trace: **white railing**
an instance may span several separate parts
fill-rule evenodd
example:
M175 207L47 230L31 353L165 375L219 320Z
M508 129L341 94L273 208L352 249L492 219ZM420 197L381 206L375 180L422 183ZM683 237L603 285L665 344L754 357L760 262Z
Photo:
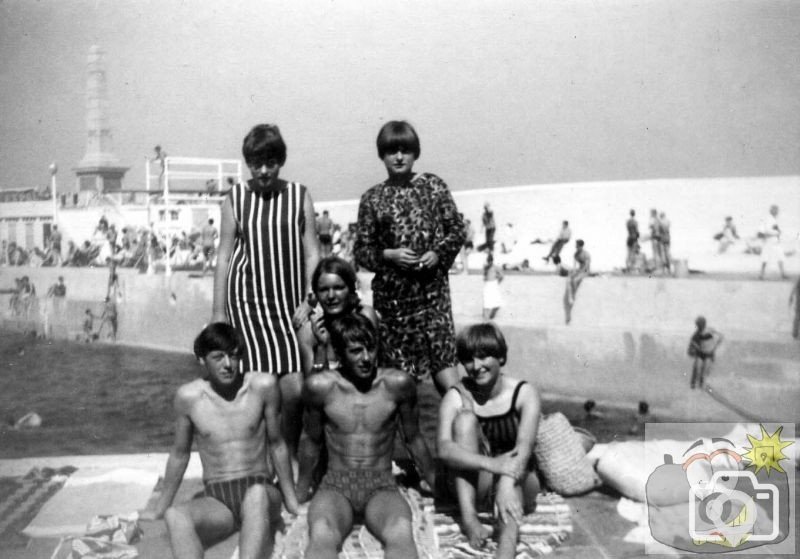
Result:
M145 163L146 190L150 193L153 179L156 180L157 190L162 191L162 204L168 212L172 201L221 202L227 179L231 178L236 182L242 182L242 164L240 160L187 157L174 157L168 156L160 160L146 158ZM181 182L193 184L196 188L182 189L177 186ZM166 275L171 275L171 265L167 257L165 271ZM151 164L157 161L157 174L153 174ZM209 181L215 181L215 187L212 191L208 190ZM148 195L148 220L151 197ZM167 250L170 246L168 241Z

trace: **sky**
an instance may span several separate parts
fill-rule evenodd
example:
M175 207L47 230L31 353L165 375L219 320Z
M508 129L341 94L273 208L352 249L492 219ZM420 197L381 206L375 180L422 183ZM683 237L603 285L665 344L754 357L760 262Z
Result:
M104 49L114 152L128 170L125 188L144 188L144 159L160 143L170 156L240 158L242 138L253 125L262 122L278 123L288 146L288 159L281 176L307 184L317 200L351 199L386 176L373 144L380 126L390 119L406 119L417 128L423 151L415 170L438 173L454 190L530 184L658 178L796 175L800 167L800 2L771 0L511 1L266 1L0 0L0 189L48 185L50 162L57 162L59 184L70 185L86 147L86 67L89 48L95 44Z

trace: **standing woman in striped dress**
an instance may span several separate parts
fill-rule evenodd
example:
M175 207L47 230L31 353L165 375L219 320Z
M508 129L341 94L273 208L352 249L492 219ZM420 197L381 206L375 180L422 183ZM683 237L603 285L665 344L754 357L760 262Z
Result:
M245 349L241 361L242 371L258 371L278 376L282 400L282 419L284 435L294 458L300 431L302 411L300 393L303 378L300 347L293 323L299 324L308 317L311 310L304 295L310 290L310 277L319 259L319 248L315 230L315 214L313 202L305 186L278 178L286 157L286 146L276 125L261 124L254 127L244 139L242 153L253 178L243 184L234 184L222 206L218 258L214 279L212 322L228 322L240 331L245 341Z

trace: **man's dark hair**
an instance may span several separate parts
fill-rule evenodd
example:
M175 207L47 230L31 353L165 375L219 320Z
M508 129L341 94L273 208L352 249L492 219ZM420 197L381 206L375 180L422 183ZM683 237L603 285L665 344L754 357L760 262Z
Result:
M372 350L377 350L379 346L379 334L377 328L370 319L359 313L343 315L331 321L329 331L331 343L334 350L343 362L348 344L355 343L361 343L368 348Z
M194 342L193 349L195 356L199 359L204 358L213 351L223 351L227 353L237 353L243 348L243 343L239 332L229 324L220 322L216 322L208 325L199 333Z

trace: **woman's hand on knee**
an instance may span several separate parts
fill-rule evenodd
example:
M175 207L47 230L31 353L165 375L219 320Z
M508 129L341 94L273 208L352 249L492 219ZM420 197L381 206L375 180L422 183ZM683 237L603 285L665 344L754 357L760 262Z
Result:
M507 524L513 521L520 525L523 517L523 508L521 498L520 491L513 480L503 477L498 483L497 493L495 499L495 505L497 514L502 522Z

